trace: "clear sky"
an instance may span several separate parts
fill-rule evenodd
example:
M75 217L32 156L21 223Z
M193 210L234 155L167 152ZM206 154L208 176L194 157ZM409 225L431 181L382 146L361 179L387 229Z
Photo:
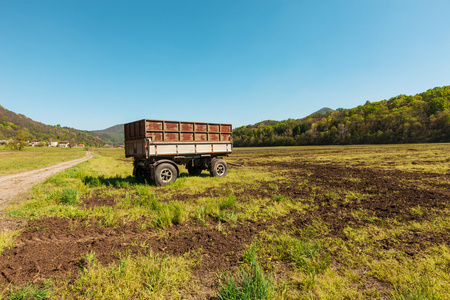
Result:
M144 118L232 123L234 127L269 119L278 120L303 117L323 107L351 108L369 101L378 101L402 94L414 94L431 88L450 84L450 0L383 0L297 1L281 0L267 1L199 0L159 1L67 0L42 1L0 0L0 104L8 109L49 125L58 124L84 130L104 129L111 126Z

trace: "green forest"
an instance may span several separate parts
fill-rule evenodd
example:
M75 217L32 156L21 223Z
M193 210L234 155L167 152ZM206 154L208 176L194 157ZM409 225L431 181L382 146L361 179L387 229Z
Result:
M61 127L60 125L52 126L37 122L21 114L17 114L4 108L0 104L0 140L16 139L20 135L20 139L29 140L37 139L44 144L48 143L50 141L69 141L71 145L82 143L89 146L99 146L105 143L98 137L94 136L88 132L66 127Z
M377 102L368 102L355 108L347 109L340 108L334 111L328 111L324 114L316 113L302 119L295 120L291 119L279 122L275 121L266 121L252 125L239 127L233 130L234 146L278 146L301 145L356 144L420 143L429 142L450 142L450 86L434 88L413 96L401 95Z

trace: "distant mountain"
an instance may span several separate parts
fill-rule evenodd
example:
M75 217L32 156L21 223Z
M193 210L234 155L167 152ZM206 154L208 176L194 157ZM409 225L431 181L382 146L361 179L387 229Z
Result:
M82 143L89 146L100 146L105 143L99 138L87 132L67 127L46 125L42 123L33 120L21 114L15 113L6 109L0 105L0 140L13 138L20 132L24 133L29 140L37 139L44 142L53 141L68 141L72 143Z
M124 126L123 124L119 124L108 128L103 130L99 130L91 131L89 133L100 138L101 139L107 144L114 145L119 145L124 143Z
M328 108L324 108L302 119L290 119L283 121L266 121L233 129L234 146L265 146L288 145L315 145L338 144L407 143L442 142L450 142L450 86L432 88L425 92L411 96L401 95L385 100L372 103L368 101L363 105L349 109L338 109L334 111Z
M326 107L324 107L319 110L311 114L312 115L317 114L324 115L328 112L330 111L334 111L333 109Z

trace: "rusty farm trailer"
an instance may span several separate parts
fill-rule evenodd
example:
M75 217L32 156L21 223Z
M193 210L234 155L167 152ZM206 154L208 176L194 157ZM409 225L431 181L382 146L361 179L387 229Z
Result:
M226 176L228 169L227 162L221 157L226 156L232 152L232 125L228 124L170 121L145 119L129 123L124 125L125 141L125 151L126 157L134 157L134 164L133 175L140 180L153 180L158 186L166 185L176 180L180 173L178 165L184 164L191 175L199 175L204 170L209 170L211 176L220 177Z

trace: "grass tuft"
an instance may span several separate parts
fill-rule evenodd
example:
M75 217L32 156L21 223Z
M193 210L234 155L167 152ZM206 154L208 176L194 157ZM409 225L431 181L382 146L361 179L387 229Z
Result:
M19 287L20 286L14 286L10 287L9 293L7 294L6 299L11 300L20 300L33 299L38 300L43 299L47 299L53 294L52 287L52 281L46 280L44 283L43 288L32 284L27 284L23 286Z
M11 248L14 244L15 237L19 235L20 233L20 231L0 231L0 253L4 252L3 251L3 250Z
M79 199L80 199L78 190L74 188L64 188L66 189L62 190L61 195L58 203L71 205L76 205L79 203Z
M271 291L271 286L272 286L270 278L264 276L264 272L259 263L254 259L251 263L249 271L247 271L241 268L237 275L233 276L219 278L219 281L218 298L222 300L230 300L239 299L246 300L268 299Z
M230 210L234 208L235 208L236 204L236 197L232 195L230 195L223 199L219 205L219 209L222 210Z

